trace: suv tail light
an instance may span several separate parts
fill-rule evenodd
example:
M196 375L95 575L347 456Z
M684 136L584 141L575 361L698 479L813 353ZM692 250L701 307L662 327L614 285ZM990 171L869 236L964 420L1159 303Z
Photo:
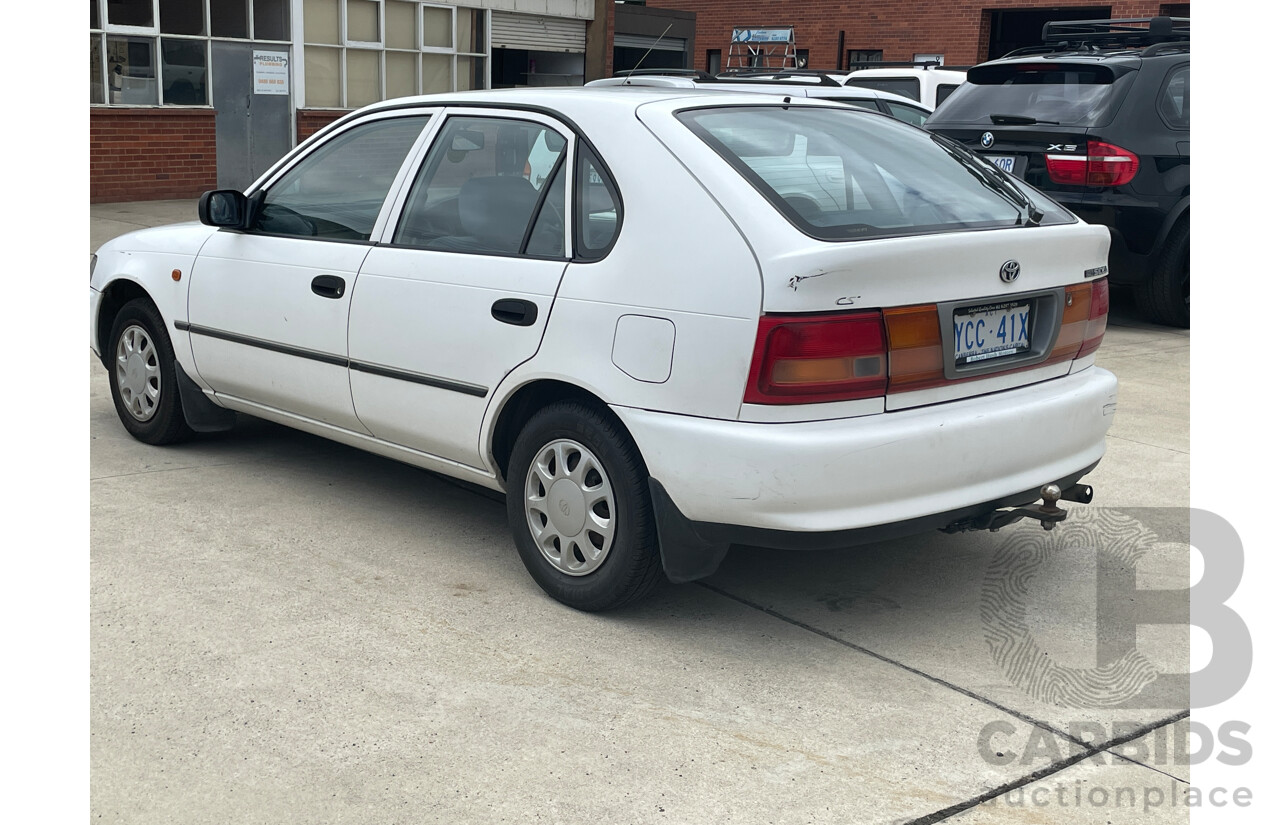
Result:
M1091 186L1116 186L1128 183L1138 174L1139 158L1131 152L1117 145L1089 139L1086 155L1045 154L1045 158L1048 175L1051 181L1061 184Z
M849 314L814 316L763 316L760 320L744 402L758 404L788 404L838 401L884 396L887 385L887 352L882 314L877 311Z

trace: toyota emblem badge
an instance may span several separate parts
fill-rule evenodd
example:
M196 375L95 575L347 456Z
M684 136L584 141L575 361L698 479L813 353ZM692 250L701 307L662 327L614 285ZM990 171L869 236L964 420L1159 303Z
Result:
M1014 260L1007 260L1001 267L999 273L1000 279L1006 283L1012 283L1019 277L1020 271L1020 264Z
M990 132L984 132L981 136L980 141L982 148L990 148L994 143L994 135Z

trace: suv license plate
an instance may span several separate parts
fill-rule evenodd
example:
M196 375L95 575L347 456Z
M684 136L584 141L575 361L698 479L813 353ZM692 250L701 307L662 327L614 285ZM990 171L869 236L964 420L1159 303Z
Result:
M1030 303L1024 301L972 307L955 311L953 317L955 340L956 366L962 366L1024 352L1029 349L1030 335L1029 319Z
M983 157L989 162L1006 173L1012 174L1014 171L1015 157L1011 156L1006 156L984 155Z

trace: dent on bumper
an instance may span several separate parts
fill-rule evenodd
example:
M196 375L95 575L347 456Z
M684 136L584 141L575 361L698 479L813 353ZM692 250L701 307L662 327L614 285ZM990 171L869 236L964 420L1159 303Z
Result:
M1097 367L1034 385L944 404L853 419L783 424L764 424L696 418L614 406L638 445L649 470L684 517L692 521L776 531L811 533L843 531L904 522L1009 498L1080 473L1100 461L1116 403L1117 381L1109 371Z

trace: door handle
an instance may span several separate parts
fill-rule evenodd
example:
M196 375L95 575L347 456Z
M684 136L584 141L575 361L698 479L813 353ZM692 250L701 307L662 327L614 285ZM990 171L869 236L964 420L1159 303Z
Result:
M491 313L493 318L504 323L520 326L532 326L536 321L538 313L537 305L527 300L519 299L504 298L496 301L492 306Z
M324 298L336 299L341 298L345 292L345 279L332 275L321 275L314 278L311 283L312 292Z

